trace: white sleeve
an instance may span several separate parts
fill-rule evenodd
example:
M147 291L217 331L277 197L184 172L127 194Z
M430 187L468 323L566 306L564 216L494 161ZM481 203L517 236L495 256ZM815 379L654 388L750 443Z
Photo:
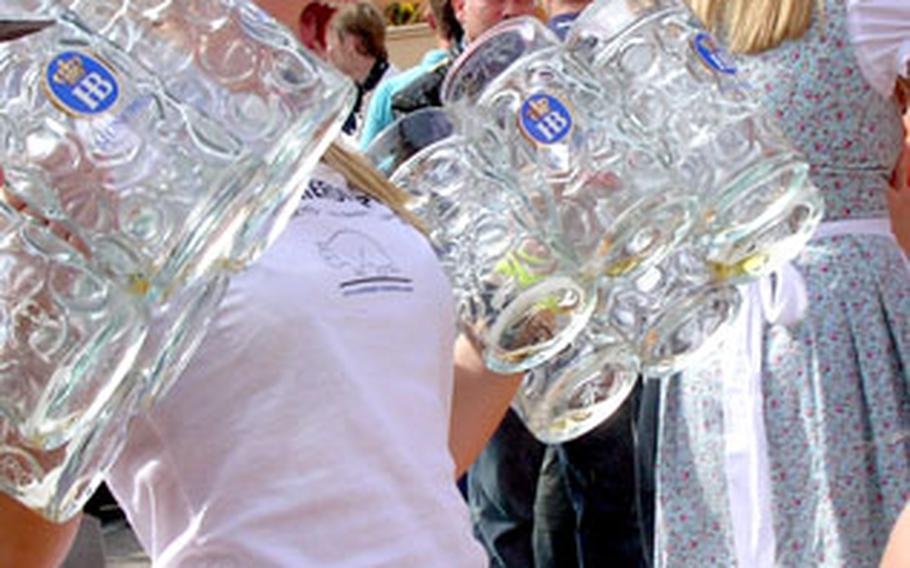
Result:
M887 98L893 93L897 77L910 77L910 0L847 0L848 28L851 42L858 58L860 69L873 88Z

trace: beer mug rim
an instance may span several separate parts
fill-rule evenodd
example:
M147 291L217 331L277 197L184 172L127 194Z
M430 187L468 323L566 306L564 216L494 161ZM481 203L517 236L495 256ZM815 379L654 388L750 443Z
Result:
M428 107L400 117L383 129L369 145L364 153L377 168L390 178L397 170L424 151L440 142L459 135L457 126L453 116L441 107ZM397 151L388 156L389 148ZM391 161L386 161L387 156Z
M522 16L503 21L474 39L456 60L452 64L444 80L440 91L443 104L465 103L470 104L479 98L485 87L499 76L504 74L525 56L549 47L561 46L559 38L538 19L531 16ZM489 46L489 42L495 38L503 36L507 33L517 33L523 41L523 48L520 54L500 69L491 73L475 92L467 94L459 93L460 78L465 68Z

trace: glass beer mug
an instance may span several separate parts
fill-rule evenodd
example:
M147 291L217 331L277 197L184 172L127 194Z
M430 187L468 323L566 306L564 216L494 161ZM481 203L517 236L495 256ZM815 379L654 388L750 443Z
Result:
M113 408L126 412L141 391L141 386L126 379L131 366L147 337L150 318L149 307L105 274L68 239L68 228L24 208L7 187L32 194L48 193L40 172L22 168L5 168L0 183L0 256L4 265L0 282L0 332L3 363L0 378L0 490L56 520L75 513L84 501L72 502L67 496L75 489L74 478L65 473L84 466L81 440L96 432L100 421L110 421ZM127 402L127 407L119 407L116 402ZM95 472L80 477L95 477Z
M567 49L595 73L607 94L618 105L625 120L667 154L673 167L682 174L687 189L702 196L697 235L719 278L740 282L759 278L795 255L806 243L821 219L823 203L808 178L808 166L750 94L749 86L737 74L736 62L715 42L681 0L596 0L577 19L566 41Z
M560 443L574 439L590 431L617 411L632 391L640 375L658 378L684 369L693 361L714 347L738 312L742 300L736 286L716 280L710 266L692 245L683 244L662 261L633 279L605 280L600 288L597 309L583 332L559 355L528 373L513 402L514 407L532 433L544 443Z
M594 306L594 281L577 279L578 267L541 224L548 206L544 192L535 204L514 178L496 170L477 150L471 139L472 126L461 123L456 126L445 109L426 109L406 116L387 128L371 145L367 155L382 169L390 173L390 180L413 196L409 208L426 223L438 256L453 285L460 324L481 343L486 366L500 372L518 372L536 366L557 354L578 334L590 316Z
M227 272L256 258L281 230L304 187L309 170L336 134L353 99L353 85L298 46L292 36L252 4L242 0L128 2L12 0L0 7L0 163L8 173L3 202L17 227L2 246L8 246L12 279L0 287L8 316L0 324L5 337L23 339L7 343L8 359L26 367L0 396L5 412L1 426L0 489L48 516L59 519L79 509L79 501L100 477L97 468L110 462L122 440L115 438L141 402L150 403L167 390L201 339L227 283ZM64 240L47 227L66 228ZM34 278L48 281L32 289Z
M606 96L594 76L566 52L556 36L533 18L518 18L502 23L471 44L467 51L455 62L443 86L443 101L457 113L469 114L483 108L493 118L484 124L490 135L477 135L480 149L498 168L516 173L524 185L546 184L555 203L554 226L593 276L628 277L662 260L689 232L695 221L696 201L684 193L660 148L649 145L630 122L621 120L618 101ZM497 144L495 140L508 140L507 144Z

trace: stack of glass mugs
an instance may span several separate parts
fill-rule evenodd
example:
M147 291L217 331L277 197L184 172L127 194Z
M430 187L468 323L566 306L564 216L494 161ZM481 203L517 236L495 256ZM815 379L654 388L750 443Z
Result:
M682 370L717 341L737 314L741 299L737 286L765 276L800 252L823 215L821 197L808 180L808 167L750 95L731 61L679 0L599 0L590 5L575 24L565 44L532 18L506 21L473 42L451 69L443 88L444 111L453 131L421 149L411 140L429 119L407 117L384 133L369 150L375 162L388 167L394 181L416 194L415 211L424 217L455 286L462 326L481 343L488 367L503 372L528 371L513 405L530 429L543 442L554 443L577 438L603 421L625 400L640 375L662 376Z
M0 490L51 519L63 520L78 512L121 446L129 417L164 394L203 337L231 273L254 260L272 242L292 214L313 165L337 133L354 97L352 85L299 46L291 35L252 3L242 0L177 1L7 0L0 9L0 162L5 177L0 198L0 253L4 267L0 290L0 331L3 335L0 381Z

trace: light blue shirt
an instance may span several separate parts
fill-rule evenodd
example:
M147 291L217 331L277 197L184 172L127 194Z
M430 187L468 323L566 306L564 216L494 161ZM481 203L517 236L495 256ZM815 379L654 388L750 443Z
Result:
M375 90L371 96L360 135L360 149L365 151L374 138L396 119L392 111L392 100L393 96L417 78L434 67L446 57L447 53L444 49L435 49L427 52L419 64L400 73L382 82Z

